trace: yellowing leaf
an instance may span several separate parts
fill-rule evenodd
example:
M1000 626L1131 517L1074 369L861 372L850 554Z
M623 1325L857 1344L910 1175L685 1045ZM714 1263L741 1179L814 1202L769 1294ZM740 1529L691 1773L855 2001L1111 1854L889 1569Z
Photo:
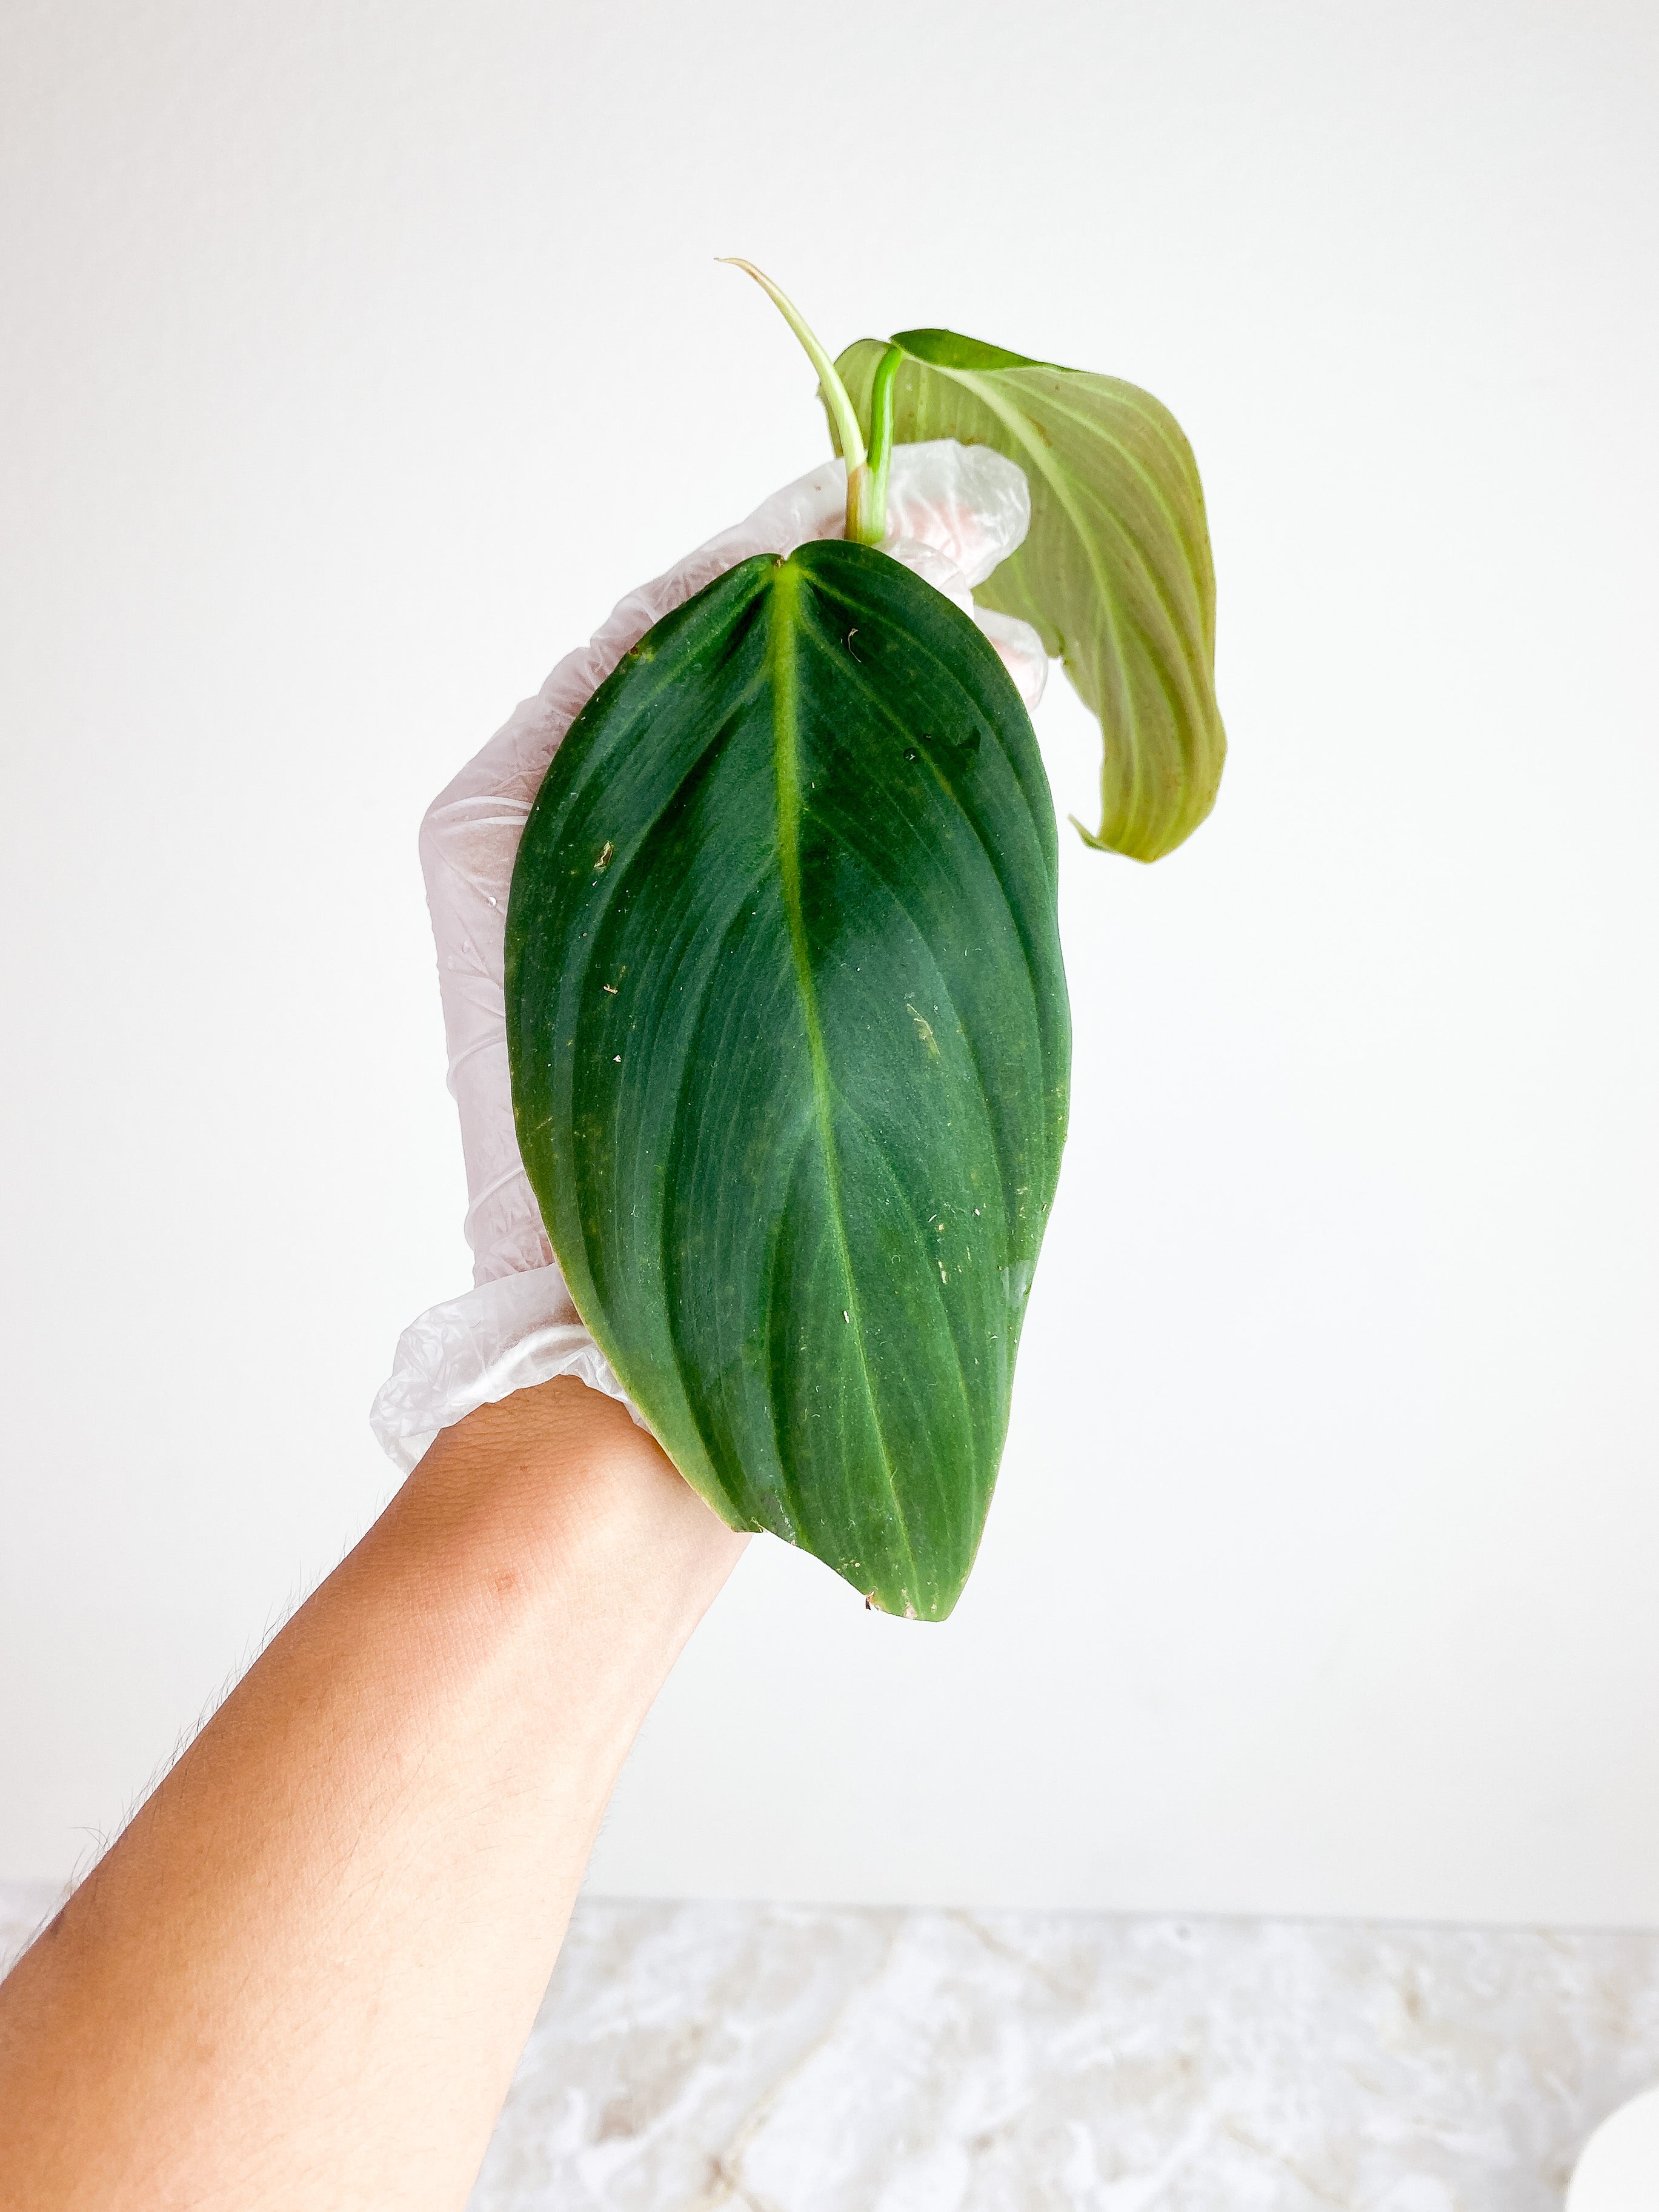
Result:
M908 331L892 342L903 351L895 381L894 437L909 442L947 437L993 447L1023 466L1031 491L1032 524L1027 540L975 594L981 605L1031 622L1101 723L1103 739L1101 823L1087 842L1150 862L1178 846L1207 815L1216 798L1226 744L1213 690L1214 581L1202 492L1192 452L1174 417L1148 393L1116 379L1043 363L944 331ZM871 386L887 344L863 339L842 354L836 365L863 422L869 422Z

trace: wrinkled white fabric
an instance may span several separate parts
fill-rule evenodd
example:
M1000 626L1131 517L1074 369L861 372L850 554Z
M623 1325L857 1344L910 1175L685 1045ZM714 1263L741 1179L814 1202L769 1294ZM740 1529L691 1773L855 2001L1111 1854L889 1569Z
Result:
M449 1059L449 1085L459 1107L469 1194L466 1233L474 1255L475 1290L423 1313L400 1337L392 1373L370 1410L373 1430L401 1469L411 1468L441 1429L529 1384L572 1373L635 1411L578 1316L556 1263L519 1153L512 1109L502 982L506 908L520 834L550 759L576 715L625 654L653 624L741 561L758 554L786 555L807 540L845 535L845 465L837 459L783 487L750 515L621 601L592 640L560 661L545 682L432 804L422 825L420 848L436 946ZM1048 665L1039 637L1027 624L975 608L970 593L1023 540L1030 524L1030 493L1021 469L991 449L944 441L892 449L884 549L971 615L1003 659L1029 707L1040 696Z
M526 1272L501 1276L422 1315L399 1338L392 1374L376 1397L371 1419L376 1434L399 1470L407 1473L419 1462L441 1430L481 1404L496 1402L523 1387L568 1374L618 1400L639 1418L597 1344L580 1320L557 1266L546 1264Z

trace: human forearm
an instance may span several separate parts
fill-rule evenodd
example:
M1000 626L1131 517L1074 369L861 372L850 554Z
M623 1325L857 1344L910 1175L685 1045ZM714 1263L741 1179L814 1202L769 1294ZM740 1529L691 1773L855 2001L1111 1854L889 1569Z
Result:
M617 1767L664 1674L741 1549L615 1403L562 1381L483 1410L444 1436L364 1540L277 1638L0 1995L0 2207L292 2206L460 2207L546 1979Z

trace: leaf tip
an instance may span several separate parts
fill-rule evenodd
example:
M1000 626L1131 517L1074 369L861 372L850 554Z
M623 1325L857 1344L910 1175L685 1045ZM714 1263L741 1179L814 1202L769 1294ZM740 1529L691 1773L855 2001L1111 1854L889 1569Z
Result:
M1173 834L1166 835L1163 841L1150 848L1144 842L1139 847L1124 842L1115 842L1106 834L1106 824L1103 820L1099 832L1091 831L1074 813L1067 817L1085 844L1091 850L1131 860L1148 867L1179 848L1200 824L1193 823L1177 824Z

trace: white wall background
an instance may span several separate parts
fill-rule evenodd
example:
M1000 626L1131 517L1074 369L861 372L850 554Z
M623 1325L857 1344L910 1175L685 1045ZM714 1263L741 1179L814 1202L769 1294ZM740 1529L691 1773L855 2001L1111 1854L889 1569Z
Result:
M830 343L929 321L1143 381L1178 412L1206 473L1220 583L1220 684L1234 750L1218 814L1152 872L1064 848L1064 921L1078 1028L1073 1136L1027 1333L1012 1438L976 1578L945 1628L884 1621L813 1563L758 1543L665 1696L625 1778L593 1875L608 1890L1607 1921L1659 1921L1659 1516L1655 1405L1659 771L1654 700L1657 17L1646 0L1170 0L1169 4L536 5L526 0L10 0L0 35L5 188L3 979L4 1436L0 1507L0 1874L66 1871L294 1596L328 1569L390 1490L363 1417L403 1322L465 1283L461 1181L413 838L423 801L616 597L818 457L811 374L762 296L712 256L745 252L789 285ZM1089 813L1096 738L1060 681L1039 720L1060 805Z

